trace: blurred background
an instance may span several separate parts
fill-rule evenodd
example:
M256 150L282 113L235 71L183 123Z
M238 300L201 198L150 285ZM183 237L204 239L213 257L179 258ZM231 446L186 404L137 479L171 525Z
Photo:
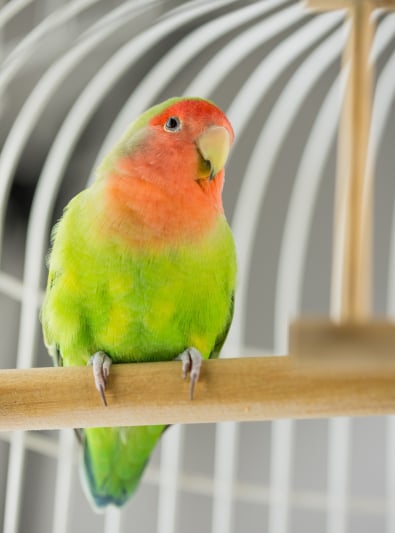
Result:
M51 227L70 198L87 185L101 156L125 128L144 109L171 96L186 94L211 98L227 112L237 136L227 169L224 199L226 212L235 234L239 258L239 281L235 319L222 356L286 354L288 320L301 314L328 315L329 309L334 183L336 168L336 140L343 82L339 72L347 26L342 12L311 14L298 2L279 0L68 0L0 0L0 250L0 368L52 365L42 341L38 317L46 276L45 260ZM170 429L154 453L137 494L121 512L112 509L103 515L94 514L81 491L78 473L79 450L72 431L52 432L0 433L0 519L4 533L174 532L253 533L346 533L395 532L395 420L391 417L183 426ZM395 14L376 11L377 29L371 58L376 62L376 87L371 146L376 146L374 310L377 316L395 315L394 141L395 137Z

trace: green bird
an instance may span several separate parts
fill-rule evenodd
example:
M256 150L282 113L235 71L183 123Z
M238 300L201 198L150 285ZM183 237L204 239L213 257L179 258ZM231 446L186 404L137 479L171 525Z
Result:
M105 391L112 363L123 363L182 359L182 376L190 375L190 398L198 380L202 359L217 357L226 337L232 318L236 271L236 262L234 241L223 211L222 196L225 164L234 135L230 122L219 108L207 100L196 98L172 98L148 110L135 120L100 166L93 184L71 200L53 231L48 281L41 317L45 342L56 363L65 366L92 365L95 384L106 406ZM98 509L110 504L123 505L135 490L151 453L166 425L81 429L83 448L82 473L89 498Z

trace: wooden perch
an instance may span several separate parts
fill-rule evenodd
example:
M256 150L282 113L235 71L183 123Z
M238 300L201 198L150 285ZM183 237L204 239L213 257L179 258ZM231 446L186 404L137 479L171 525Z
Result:
M271 357L214 360L204 362L201 378L196 388L194 400L189 401L189 382L181 380L181 362L166 362L114 365L111 370L110 382L106 394L109 406L105 409L93 384L92 369L87 367L59 368L41 368L25 370L0 370L0 430L56 429L70 427L109 426L237 421L247 421L286 418L309 418L350 415L371 415L395 413L395 371L379 368L372 374L361 373L313 376L296 365L292 357Z

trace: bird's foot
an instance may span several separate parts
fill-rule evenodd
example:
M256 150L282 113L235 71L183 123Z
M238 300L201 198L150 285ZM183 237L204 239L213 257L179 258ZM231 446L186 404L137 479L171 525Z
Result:
M183 379L186 379L188 372L190 375L190 399L193 399L195 385L199 378L200 374L201 366L203 358L201 354L195 347L190 347L180 354L178 358L182 361L182 375Z
M95 385L98 391L105 407L107 403L105 395L105 391L107 384L112 363L112 359L103 351L98 351L88 360L88 365L92 366Z

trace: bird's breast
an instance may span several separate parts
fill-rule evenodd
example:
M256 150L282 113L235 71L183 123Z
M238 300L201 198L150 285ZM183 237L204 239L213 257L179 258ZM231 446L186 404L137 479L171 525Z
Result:
M147 180L126 175L113 174L107 181L105 195L106 206L105 210L106 222L105 227L113 234L113 238L123 239L128 242L134 247L145 247L149 249L171 245L192 242L202 237L214 228L218 216L223 214L222 202L216 191L221 186L219 182L204 185L192 179L182 178L175 180L169 180L169 185L157 184Z

